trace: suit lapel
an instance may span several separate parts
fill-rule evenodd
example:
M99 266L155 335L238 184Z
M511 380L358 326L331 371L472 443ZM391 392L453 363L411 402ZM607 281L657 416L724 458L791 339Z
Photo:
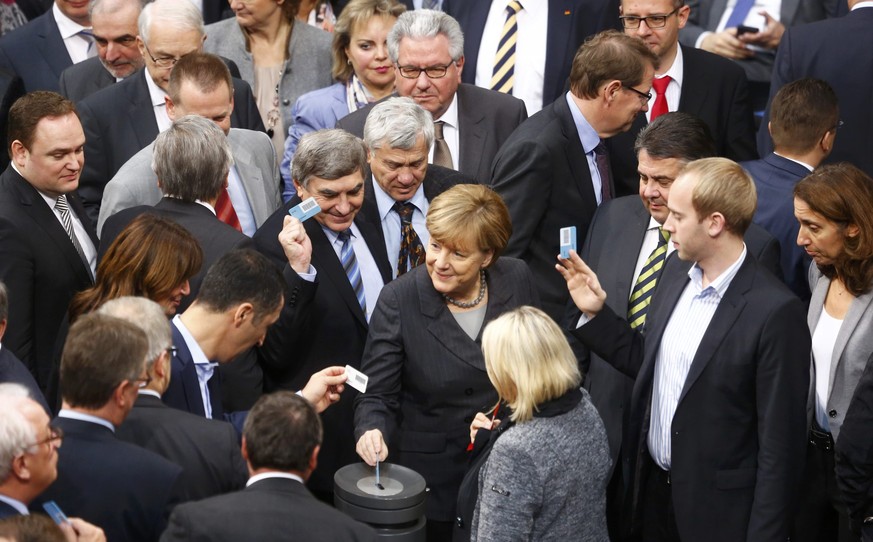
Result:
M830 365L829 384L828 390L833 390L836 372L844 351L853 333L858 329L858 325L861 319L867 311L873 301L873 292L867 292L852 301L841 325L836 339ZM819 305L823 311L823 303ZM809 328L813 333L815 328Z
M808 169L801 165L793 161L775 154L776 153L771 153L763 158L764 162L775 168L788 173L792 177L802 178L806 176L810 173Z
M356 297L346 274L327 236L318 222L314 220L310 220L303 223L312 244L312 262L317 268L319 276L324 275L318 281L323 282L329 282L365 330L367 326L366 318ZM323 283L320 287L329 286Z
M597 202L586 154L579 138L579 134L567 101L563 96L554 102L555 114L560 120L563 134L566 141L565 146L565 157L571 171L572 178L575 182L583 203L588 209L579 210L580 214L592 217L596 210Z
M626 224L615 243L613 250L607 253L607 265L600 264L601 274L605 271L610 272L610 285L605 288L608 300L612 297L614 301L609 304L617 314L625 314L628 309L628 300L633 284L634 272L639 255L648 227L650 216L637 196L627 196L635 200L632 214L628 214Z
M254 215L255 220L258 225L262 224L273 211L266 208L265 204L268 199L264 189L269 183L262 176L261 169L254 164L251 152L243 142L239 142L233 137L235 129L231 129L229 137L235 166L240 178L245 193Z
M38 35L40 39L36 45L41 52L42 56L50 66L57 80L65 69L73 64L50 9L44 16L43 24Z
M133 79L127 89L129 103L128 116L140 149L144 148L153 142L158 135L159 131L145 77L149 76L146 70L142 69L138 74L133 75Z
M363 221L369 224L375 229L375 233L384 247L385 241L384 233L382 229L381 216L375 194L374 179L371 172L367 178L364 188L364 202L358 215L356 220Z
M478 172L482 166L481 161L486 140L488 136L486 131L480 124L484 117L483 111L477 108L473 100L465 100L466 90L463 84L458 87L457 95L458 103L459 149L458 170L468 172ZM485 168L490 170L491 164L487 164Z
M194 414L205 417L205 411L196 371L190 351L184 338L175 325L171 323L174 345L177 349L176 354L172 361L173 365L177 366L184 398L188 411Z
M677 110L695 115L699 115L706 105L708 97L707 95L712 87L707 81L705 75L705 68L698 66L696 61L697 57L693 49L689 54L689 48L681 46L683 55L683 76L682 85L680 91L680 101ZM640 115L645 118L645 114Z

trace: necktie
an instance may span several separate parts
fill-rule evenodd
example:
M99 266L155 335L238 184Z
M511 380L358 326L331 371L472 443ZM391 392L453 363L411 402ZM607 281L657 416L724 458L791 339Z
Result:
M506 7L506 19L502 30L494 63L493 74L490 83L490 89L509 94L513 94L515 55L518 29L517 20L517 13L523 9L522 5L516 0L511 0Z
M339 233L339 238L342 242L340 259L344 270L354 291L362 310L366 315L366 301L361 277L351 239L351 231L347 229Z
M66 195L60 195L56 201L55 208L60 216L62 224L75 249L92 279L94 278L90 265L86 257L83 249L75 233L72 223L72 217Z
M628 315L628 321L633 329L645 324L647 311L658 279L664 264L667 253L667 244L670 235L663 228L659 228L658 243L647 259L634 286L629 302Z
M435 131L434 143L433 164L451 169L454 169L450 150L443 136L444 121L434 121L434 133Z
M734 28L744 23L745 20L754 5L754 0L737 0L733 10L730 15L726 23L725 28Z
M400 216L401 224L401 241L399 254L397 264L397 276L401 275L424 262L425 251L420 239L411 222L412 216L416 207L411 203L407 202L403 203L399 202L395 202L393 209Z
M94 38L92 30L93 29L87 28L76 33L85 40L88 44L86 52L87 59L96 56L97 51L94 45Z
M227 189L225 187L220 194L216 202L215 207L217 217L223 222L227 224L241 232L242 231L240 222L231 202Z
M601 141L594 149L596 165L601 179L601 203L608 201L611 197L611 178L609 157L605 144Z
M659 116L668 113L668 105L666 99L666 91L671 79L668 75L663 77L653 79L652 84L656 94L655 100L651 110L650 118L650 122L655 120Z

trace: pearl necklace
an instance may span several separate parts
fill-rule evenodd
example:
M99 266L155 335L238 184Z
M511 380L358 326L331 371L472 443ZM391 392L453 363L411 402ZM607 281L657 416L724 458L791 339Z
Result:
M480 287L478 297L473 300L468 302L458 301L446 294L442 294L446 302L447 302L460 308L471 308L479 305L484 298L486 291L486 282L485 271L483 268L480 272Z

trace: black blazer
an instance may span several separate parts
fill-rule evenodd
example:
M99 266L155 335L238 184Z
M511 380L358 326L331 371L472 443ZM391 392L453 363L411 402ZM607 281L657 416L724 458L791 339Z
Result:
M465 84L460 84L456 93L458 102L459 144L458 170L474 179L481 184L491 184L491 164L495 156L509 136L527 117L524 102L509 95ZM336 126L362 138L366 120L373 103L354 112L339 120Z
M546 57L543 75L543 106L547 105L564 93L565 83L569 78L572 61L578 48L587 37L607 29L620 29L619 18L619 2L612 0L603 1L581 0L546 0L548 8L546 35ZM474 84L481 40L491 5L491 0L443 0L442 10L456 19L464 32L464 49L465 63L462 77L463 83Z
M6 142L7 138L8 116L10 108L18 98L22 97L25 93L23 82L19 76L0 68L0 141ZM10 161L9 150L8 145L4 143L4 148L0 153L0 169L5 170Z
M425 266L419 266L389 284L383 289L373 315L360 369L369 376L367 392L357 398L355 408L355 438L372 429L380 429L388 446L390 461L413 469L424 477L430 489L426 504L427 519L434 521L453 521L457 495L466 467L469 426L477 412L491 411L496 403L497 395L488 378L480 346L481 333L474 342L460 327L448 309L442 296L435 289ZM527 265L513 258L500 258L489 268L487 277L489 297L483 326L507 311L523 305L539 306L539 298Z
M744 70L733 61L699 49L681 46L683 58L683 81L677 110L694 115L706 123L716 144L717 155L737 161L752 160L758 158L755 143L754 121L749 97L748 82ZM637 194L639 186L638 163L634 145L637 135L647 124L645 113L640 113L628 131L607 139L616 191L619 196Z
M145 77L150 76L144 69L120 82L101 89L77 104L86 138L85 154L86 158L79 186L79 193L93 223L96 224L104 186L133 155L154 141L159 133ZM234 99L234 108L231 118L231 127L265 131L249 84L235 77L233 81Z
M183 468L181 485L185 493L186 500L198 500L212 496L242 489L249 474L241 455L236 431L229 423L213 420L168 407L159 398L140 394L128 416L116 432L119 439L152 451Z
M28 390L31 399L39 403L50 415L51 411L42 392L31 374L23 364L8 348L0 348L0 383L5 383L9 382L18 384L24 386Z
M293 539L317 542L359 542L376 540L375 532L367 526L357 522L331 507L316 500L302 484L295 480L280 478L268 478L259 481L241 491L179 506L172 513L168 527L161 538L161 542L190 541L210 542L250 540L268 541Z
M0 66L22 78L26 92L41 90L59 92L58 80L63 70L73 64L62 39L51 8L23 26L0 38Z
M59 78L59 93L74 102L78 102L96 92L104 88L116 83L116 79L103 65L98 57L93 57L64 69Z
M163 530L171 510L182 498L180 485L182 468L152 452L120 440L107 428L95 423L65 418L56 418L55 422L64 432L63 446L58 450L57 480L30 505L33 511L41 510L41 503L53 500L68 516L81 518L102 528L108 540L115 540L152 542L157 540Z
M695 353L672 422L672 497L679 536L688 540L734 541L749 540L787 540L806 449L806 400L809 383L810 338L801 302L769 272L764 272L753 257L746 257L724 295ZM628 505L625 525L639 530L644 486L652 464L647 445L657 352L667 323L688 281L689 264L671 256L666 263L648 313L645 337L632 329L607 305L600 314L572 333L591 349L635 381L622 444L622 462Z
M296 391L303 388L313 373L332 365L359 367L368 329L367 321L339 260L320 224L314 218L305 222L304 226L312 244L312 266L318 271L314 284L303 280L289 266L277 238L288 210L300 202L299 196L295 196L264 223L253 238L258 250L270 258L284 273L289 283L289 293L286 297L286 306L278 322L271 327L261 351L266 391L285 389ZM318 465L308 482L309 487L320 492L333 492L333 474L338 468L358 461L353 438L353 401L358 392L347 385L340 402L321 414L325 430ZM388 283L392 277L384 245L376 229L357 215L355 222L378 266L383 283Z
M9 298L8 328L3 341L4 348L9 348L28 368L43 392L47 389L59 327L66 322L68 305L74 294L92 285L90 271L83 262L53 211L31 185L9 166L0 177L0 277L7 286ZM96 247L98 240L77 196L72 193L67 195L70 207L80 219Z

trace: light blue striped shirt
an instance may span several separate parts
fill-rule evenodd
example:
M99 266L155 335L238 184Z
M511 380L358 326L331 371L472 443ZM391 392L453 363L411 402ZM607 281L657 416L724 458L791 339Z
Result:
M671 471L671 424L691 365L703 337L723 297L745 258L747 252L744 244L742 253L737 260L706 287L702 286L703 270L695 263L688 273L690 279L674 308L663 334L656 357L650 426L647 442L651 458L664 470Z

